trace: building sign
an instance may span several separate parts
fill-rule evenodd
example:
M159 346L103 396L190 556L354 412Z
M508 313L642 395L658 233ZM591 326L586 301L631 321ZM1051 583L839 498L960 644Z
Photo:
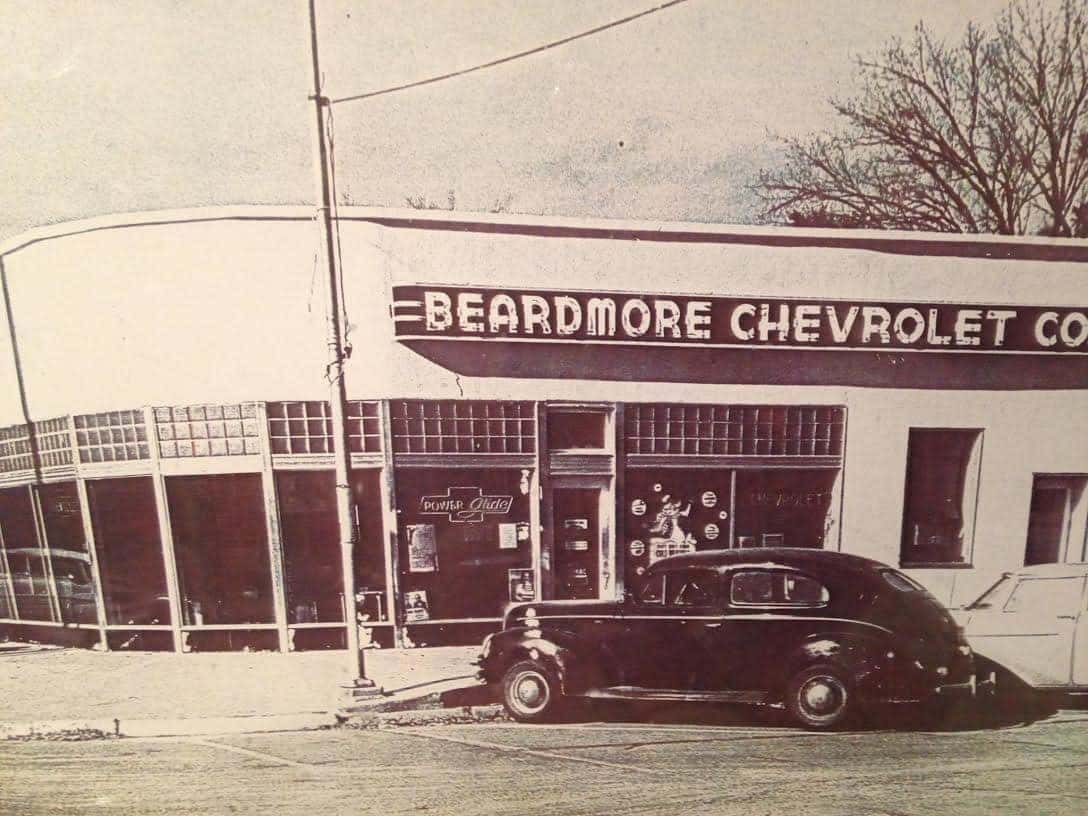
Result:
M445 515L452 523L476 523L483 522L486 515L505 515L509 513L513 502L513 497L508 495L484 495L481 487L456 487L450 486L445 495L427 495L420 498L419 513L423 515Z
M634 293L496 289L481 287L397 286L393 288L395 329L398 339L464 339L780 348L1053 354L1058 353L1088 354L1088 308L946 303L683 296Z

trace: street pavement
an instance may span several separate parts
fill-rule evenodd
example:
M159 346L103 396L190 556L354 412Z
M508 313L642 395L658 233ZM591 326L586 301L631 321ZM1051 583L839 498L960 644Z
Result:
M771 718L743 715L667 718L662 723L599 721L543 726L502 723L367 730L347 729L208 737L115 739L84 742L0 742L0 814L183 814L272 813L283 814L455 814L467 816L601 814L851 814L1080 814L1088 812L1088 711L1063 711L1027 726L959 731L885 730L820 734L799 731Z

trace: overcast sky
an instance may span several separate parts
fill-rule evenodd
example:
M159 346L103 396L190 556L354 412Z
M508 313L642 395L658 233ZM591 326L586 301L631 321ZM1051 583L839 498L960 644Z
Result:
M851 56L873 51L923 18L936 33L958 37L968 19L989 23L1005 3L994 0L822 0L691 0L684 4L554 50L481 73L385 97L334 106L339 190L355 203L403 207L406 197L421 195L443 204L453 190L460 210L487 210L498 204L513 212L739 223L753 220L753 204L744 187L773 155L767 133L796 133L829 124L828 96L851 92ZM314 201L309 39L305 0L0 0L0 42L6 63L0 79L3 116L0 128L0 238L33 225L113 212L230 203L306 203ZM341 97L454 70L544 43L656 5L659 0L319 0L320 43L328 96Z

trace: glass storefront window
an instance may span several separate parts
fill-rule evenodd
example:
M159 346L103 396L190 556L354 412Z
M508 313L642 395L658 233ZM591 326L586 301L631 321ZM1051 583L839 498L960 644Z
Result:
M0 555L0 619L12 619L16 616L13 593L13 588L10 576L6 568L6 556Z
M282 471L275 474L284 551L287 611L287 621L292 623L343 622L342 570L340 566L339 529L335 504L335 479L333 471Z
M363 621L388 621L391 617L386 600L385 556L386 540L380 490L381 471L377 469L352 470L351 480L358 529L358 533L353 562L355 581L357 613Z
M0 533L2 534L18 618L29 621L54 621L51 599L51 591L48 585L42 551L39 546L30 491L28 487L0 489Z
M972 539L980 467L982 431L977 429L927 429L911 428L909 438L904 513L900 558L901 566L918 566L968 563Z
M737 546L775 546L821 548L825 546L832 515L832 503L838 470L823 470L784 469L780 470L737 470L735 534Z
M517 469L405 469L396 472L400 541L399 568L408 624L437 619L499 617L512 595L524 590L527 571L532 569L530 526L529 472Z
M335 503L335 478L332 470L317 471L279 471L275 476L284 548L288 620L290 624L343 622L342 572L340 562L340 535ZM353 565L355 575L357 612L368 622L389 620L385 591L384 540L379 469L353 471L351 477L358 529Z
M626 473L624 518L625 522L625 580L628 587L638 587L646 567L663 557L699 550L754 546L824 547L832 519L832 503L839 470L825 469L721 469L629 468ZM731 524L734 538L730 539Z
M87 489L100 577L102 581L107 623L115 625L169 625L171 621L166 578L152 481L150 477L88 480Z
M167 477L166 486L182 602L183 624L189 626L232 624L273 623L274 616L265 513L260 475L256 474L232 474L228 475Z
M62 621L67 623L97 624L96 593L77 489L75 481L41 485L38 492L45 533Z
M705 549L729 548L732 470L682 470L671 468L656 469L628 469L626 474L624 515L625 533L625 585L629 587L641 586L641 575L650 564L666 556Z

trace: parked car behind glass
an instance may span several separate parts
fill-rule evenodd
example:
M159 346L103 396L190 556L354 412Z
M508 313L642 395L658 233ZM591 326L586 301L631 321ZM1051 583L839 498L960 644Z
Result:
M806 728L823 729L842 725L873 703L917 702L975 692L972 652L953 618L922 586L889 566L861 557L821 550L770 548L697 552L664 559L650 567L639 590L623 601L550 601L509 606L501 630L485 639L479 663L483 680L501 685L504 707L520 722L536 722L556 716L567 698L781 704Z

